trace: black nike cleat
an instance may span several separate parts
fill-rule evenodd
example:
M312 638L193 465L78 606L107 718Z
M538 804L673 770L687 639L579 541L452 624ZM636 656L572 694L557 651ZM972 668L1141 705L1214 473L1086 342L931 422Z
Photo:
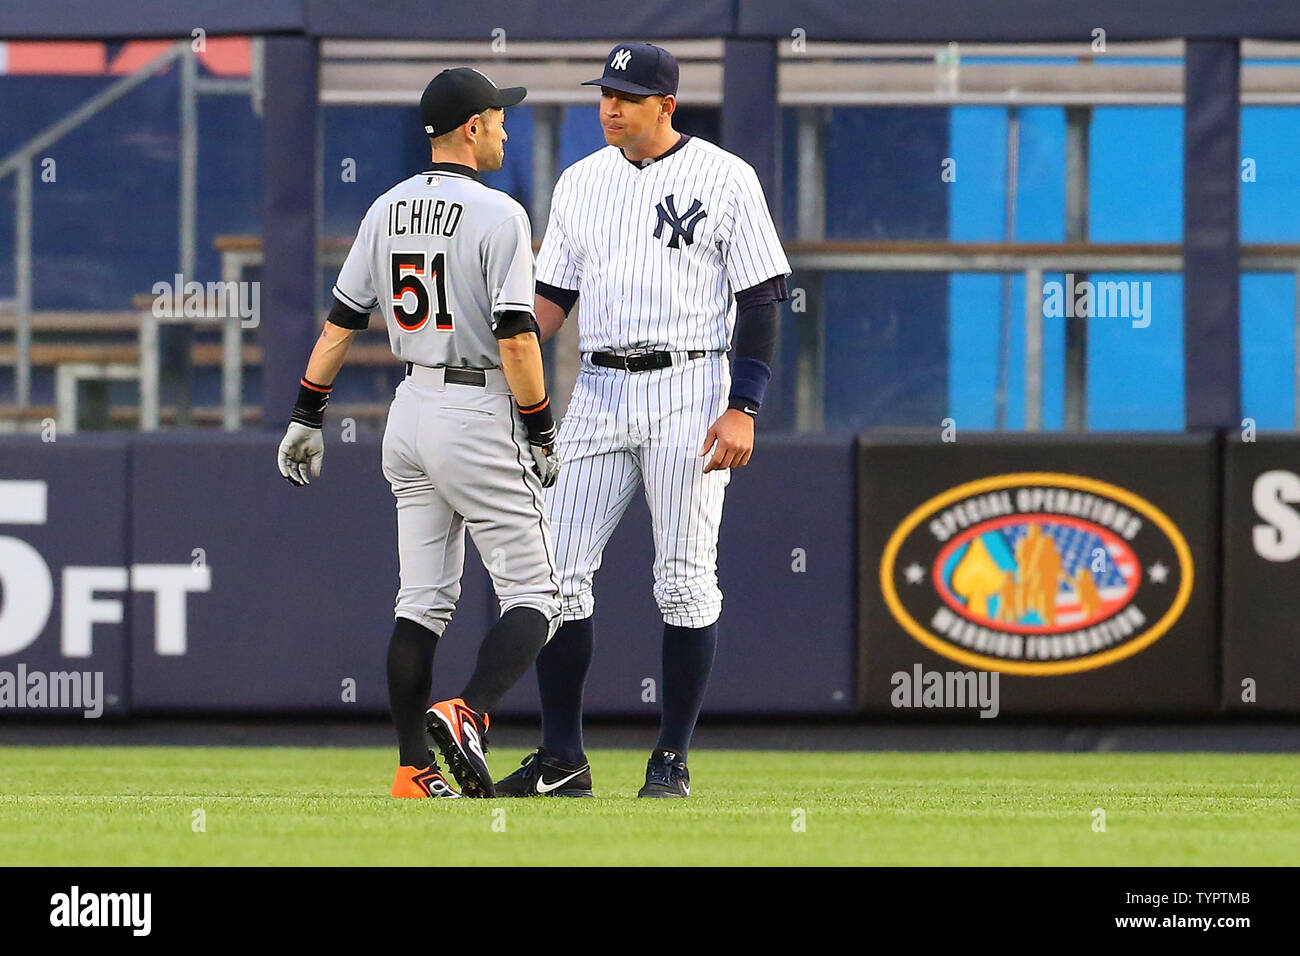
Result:
M670 751L656 750L648 760L645 783L638 793L638 797L663 798L684 798L690 796L690 782L689 773L685 761L678 759L679 755Z
M426 713L426 730L437 746L466 797L494 797L495 793L492 778L485 759L489 719L487 714L479 714L467 706L461 698L435 703Z
M589 764L568 764L548 755L540 748L524 758L519 769L495 784L496 795L500 797L526 797L541 796L589 798L594 797Z

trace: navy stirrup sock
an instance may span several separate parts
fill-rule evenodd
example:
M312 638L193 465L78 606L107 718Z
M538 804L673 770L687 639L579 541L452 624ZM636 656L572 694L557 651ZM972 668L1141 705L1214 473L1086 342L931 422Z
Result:
M537 675L542 708L543 749L563 762L576 765L585 762L582 731L582 697L585 680L594 652L594 635L591 617L563 623L549 643L542 649L537 659Z

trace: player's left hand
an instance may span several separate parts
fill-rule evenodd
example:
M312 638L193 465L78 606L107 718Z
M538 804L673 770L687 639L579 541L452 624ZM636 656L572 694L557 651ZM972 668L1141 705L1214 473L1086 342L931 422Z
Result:
M704 457L716 446L711 459L704 468L704 473L736 467L742 467L750 461L754 443L754 421L751 416L737 409L728 409L710 426L699 456Z
M324 444L321 429L307 426L297 422L291 422L278 450L278 466L281 474L294 485L301 486L310 483L310 478L320 476L323 462Z

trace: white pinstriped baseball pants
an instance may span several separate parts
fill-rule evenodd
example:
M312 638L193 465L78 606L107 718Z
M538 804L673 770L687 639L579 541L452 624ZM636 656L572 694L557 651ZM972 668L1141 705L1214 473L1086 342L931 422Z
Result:
M668 368L638 372L594 366L586 355L557 437L562 464L556 485L544 491L559 570L563 620L587 618L594 612L593 577L601 565L603 550L639 485L643 487L651 515L655 550L653 595L667 624L697 628L714 623L721 614L722 595L717 582L717 547L724 495L730 471L702 472L708 458L698 455L709 427L725 409L731 378L726 352L710 353Z

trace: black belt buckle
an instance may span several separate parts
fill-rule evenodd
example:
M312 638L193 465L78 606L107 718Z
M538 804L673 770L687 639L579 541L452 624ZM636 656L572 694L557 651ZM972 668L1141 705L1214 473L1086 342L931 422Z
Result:
M625 366L628 372L642 372L665 367L662 360L666 357L671 365L671 358L669 354L646 349L629 351L624 358Z
M446 367L444 371L444 383L484 387L486 383L486 376L483 370L477 369Z
M486 387L486 375L485 370L468 368L440 366L434 366L444 368L443 383L457 384L481 387ZM405 374L407 378L412 374L414 363L405 362Z

